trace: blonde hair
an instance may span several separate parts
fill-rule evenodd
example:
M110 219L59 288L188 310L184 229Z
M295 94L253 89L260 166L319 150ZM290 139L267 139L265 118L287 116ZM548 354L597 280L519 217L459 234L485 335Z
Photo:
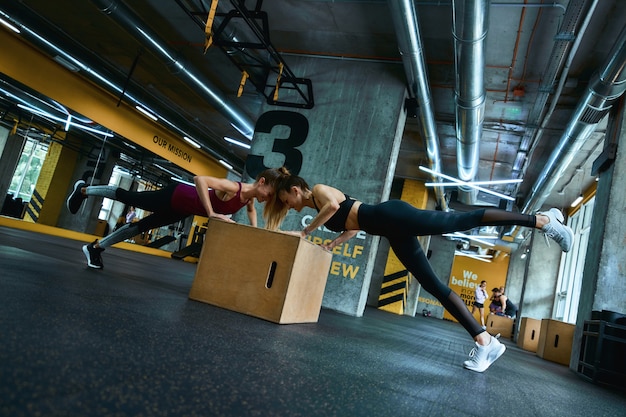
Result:
M278 197L279 192L278 190L282 183L292 176L288 169L284 166L279 168L274 168L265 171L272 171L270 175L271 179L265 178L270 181L275 190L273 197L265 203L263 211L263 216L265 223L265 228L269 230L278 230L288 211L288 207L282 203Z

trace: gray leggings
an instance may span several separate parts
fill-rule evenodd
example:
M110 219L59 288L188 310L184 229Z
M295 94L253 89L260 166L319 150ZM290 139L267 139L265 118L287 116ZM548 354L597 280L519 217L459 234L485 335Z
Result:
M191 214L183 213L172 210L171 205L171 199L175 189L180 184L172 184L159 190L138 192L128 191L121 188L110 186L90 186L86 188L86 195L106 197L153 213L136 222L127 224L108 235L99 241L99 246L105 248L130 238L146 231L178 222L184 219Z

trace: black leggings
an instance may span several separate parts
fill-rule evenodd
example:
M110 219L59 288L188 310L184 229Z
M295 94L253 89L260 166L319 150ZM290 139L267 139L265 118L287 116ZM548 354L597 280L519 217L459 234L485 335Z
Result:
M419 243L417 236L434 235L459 231L466 231L479 226L491 226L516 225L535 228L536 220L535 216L514 213L497 209L481 209L463 213L423 210L418 209L405 202L398 200L391 200L377 205L362 204L359 208L358 219L360 229L370 234L386 237L389 241L393 251L409 272L413 274L425 290L438 299L446 310L456 318L473 338L484 331L471 314L462 299L437 277Z
M126 204L152 212L151 214L134 223L140 233L156 228L172 224L184 219L190 215L181 213L172 210L171 201L174 190L178 184L171 184L166 187L157 190L137 192L129 191L119 188L116 191L116 200Z

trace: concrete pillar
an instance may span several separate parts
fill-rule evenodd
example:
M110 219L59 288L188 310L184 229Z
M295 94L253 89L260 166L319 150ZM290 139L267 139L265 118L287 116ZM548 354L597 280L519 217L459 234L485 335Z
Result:
M419 284L415 278L407 271L405 266L399 261L393 250L389 250L382 285L381 283L378 308L398 314L414 316L417 305L417 300L419 293ZM404 181L401 199L420 209L426 209L428 204L428 191L422 182L411 180ZM428 239L422 238L420 243L424 246ZM370 293L375 289L371 286Z
M583 325L585 320L590 320L592 311L607 310L626 313L626 231L626 189L624 189L623 179L626 174L626 113L623 106L613 106L616 110L611 113L605 141L605 147L611 142L618 143L614 162L605 170L599 174L599 178L586 258L584 268L570 368L576 371L581 346Z
M7 194L16 168L19 161L26 138L15 134L11 134L7 129L2 129L0 136L2 145L0 148L0 196L1 198L0 207L4 200Z
M518 316L528 317L537 319L552 318L552 312L554 304L554 296L557 283L561 257L563 254L560 248L555 242L551 241L549 248L542 233L532 229L533 237L529 237L519 250L512 253L506 283L506 291L513 301L517 301L520 309ZM526 259L521 259L521 254L527 245L529 249Z
M82 148L80 150L75 161L70 181L64 184L59 184L57 187L58 192L67 197L72 190L74 184L78 179L82 179L89 185L108 185L115 164L119 157L118 153L105 145L97 146L92 146L85 143L81 143ZM65 229L88 233L94 233L98 223L98 217L102 203L102 197L88 197L77 214L73 215L63 206L60 212L57 226Z
M56 141L50 144L44 161L32 196L25 213L24 220L52 226L55 226L59 216L65 205L66 195L62 191L72 179L73 168L76 160L77 154L72 148ZM56 139L62 142L66 141L65 132L56 132Z
M439 235L437 236L431 236L429 240L430 253L429 261L433 269L441 281L447 285L450 279L452 268L454 262L455 252L457 242L449 240ZM416 308L416 314L420 314L424 310L430 311L432 317L443 319L444 315L444 308L438 300L428 292L421 290L418 296L418 302ZM426 247L423 249L426 251Z
M250 154L246 166L247 173L253 178L263 167L277 167L285 164L291 171L303 177L311 187L318 183L331 185L366 203L376 203L388 199L406 115L404 111L405 85L402 65L395 64L300 57L290 57L289 66L299 77L311 79L314 93L315 106L311 109L296 109L264 105L256 126ZM324 307L360 317L364 311L379 238L361 234L335 249L323 303ZM305 209L300 213L291 210L283 226L283 230L301 230L316 215L315 211ZM315 243L334 238L337 234L321 228L312 233L311 238Z

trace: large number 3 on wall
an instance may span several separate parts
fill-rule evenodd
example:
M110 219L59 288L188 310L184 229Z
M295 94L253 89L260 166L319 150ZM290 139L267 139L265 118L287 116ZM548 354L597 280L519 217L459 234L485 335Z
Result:
M275 126L286 126L290 128L290 132L287 138L279 137L272 137L268 135L263 135L263 140L273 140L272 151L284 155L284 164L290 171L293 175L298 175L302 167L303 157L302 153L296 148L304 143L307 137L309 129L309 123L305 116L299 113L287 111L270 111L261 115L256 123L255 130L256 133L265 133L269 134ZM250 155L246 159L245 170L250 177L254 178L265 169L270 168L264 165L264 155ZM262 138L255 138L256 141Z

